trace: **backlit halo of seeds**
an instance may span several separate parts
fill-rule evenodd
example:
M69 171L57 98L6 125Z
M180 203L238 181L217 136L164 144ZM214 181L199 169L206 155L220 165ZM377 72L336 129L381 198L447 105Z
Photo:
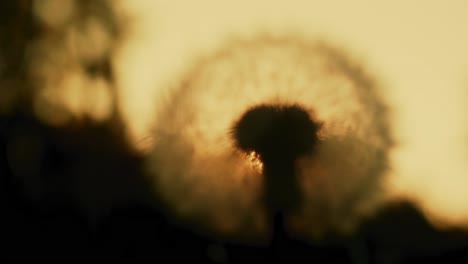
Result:
M374 209L381 196L380 183L387 169L387 153L392 144L388 126L387 109L378 94L375 81L369 77L361 66L354 62L338 49L322 42L311 41L298 36L275 37L262 35L246 40L233 40L213 53L200 58L179 77L179 81L174 87L170 87L171 99L159 103L165 105L158 114L154 131L157 142L148 159L148 165L156 188L177 217L193 222L195 226L224 234L263 236L266 229L263 206L261 198L262 190L261 163L256 152L245 153L237 149L230 133L232 126L247 109L260 104L297 104L307 111L311 117L322 124L317 135L320 141L313 156L306 156L297 161L297 168L306 198L302 212L298 217L298 225L301 232L311 235L319 235L325 232L339 232L352 230L363 216Z

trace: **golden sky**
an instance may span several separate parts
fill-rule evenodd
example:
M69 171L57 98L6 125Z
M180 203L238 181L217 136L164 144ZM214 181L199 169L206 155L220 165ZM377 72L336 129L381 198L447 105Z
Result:
M355 58L363 62L383 85L385 95L394 111L394 132L399 145L392 154L392 188L396 194L408 196L418 201L429 215L448 223L468 225L468 123L467 113L468 81L468 1L456 1L328 1L170 1L133 0L120 2L126 11L135 17L126 41L120 48L115 59L119 89L120 107L130 127L130 133L135 142L140 142L147 134L158 106L157 100L167 95L167 86L196 54L207 52L232 35L246 35L260 31L277 32L299 32L309 36L323 38L344 48Z

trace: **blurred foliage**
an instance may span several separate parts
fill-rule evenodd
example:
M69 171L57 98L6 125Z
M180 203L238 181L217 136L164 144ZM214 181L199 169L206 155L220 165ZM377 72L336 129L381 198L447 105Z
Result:
M62 125L73 119L86 117L98 121L109 119L114 111L115 92L112 73L112 56L114 48L119 42L119 24L109 1L40 0L34 1L22 0L20 1L2 1L1 12L0 37L2 45L0 49L0 113L8 113L19 110L32 112L44 122L54 125Z
M5 165L11 175L8 192L26 197L37 206L65 203L74 204L91 215L111 207L115 201L124 202L133 198L143 200L151 193L146 187L140 170L142 157L133 151L125 138L124 125L115 109L115 87L113 79L112 58L115 46L120 43L122 27L110 1L96 0L22 0L18 1L0 1L0 135L4 145Z

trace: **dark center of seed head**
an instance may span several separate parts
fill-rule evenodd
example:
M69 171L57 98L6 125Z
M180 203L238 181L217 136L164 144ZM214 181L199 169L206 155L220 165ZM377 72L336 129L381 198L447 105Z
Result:
M286 106L282 105L260 105L252 108L245 112L235 125L233 131L234 138L239 148L247 152L254 151L258 153L265 166L270 166L269 162L291 162L306 153L313 150L317 142L317 132L320 127L318 123L313 121L307 112L299 106L295 105Z

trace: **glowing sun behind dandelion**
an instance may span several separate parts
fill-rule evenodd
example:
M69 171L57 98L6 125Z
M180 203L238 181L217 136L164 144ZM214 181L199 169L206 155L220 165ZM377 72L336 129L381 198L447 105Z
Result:
M250 163L253 169L254 168L255 170L262 171L263 169L263 164L260 158L259 154L254 151L251 151L245 154L246 159L250 162Z

